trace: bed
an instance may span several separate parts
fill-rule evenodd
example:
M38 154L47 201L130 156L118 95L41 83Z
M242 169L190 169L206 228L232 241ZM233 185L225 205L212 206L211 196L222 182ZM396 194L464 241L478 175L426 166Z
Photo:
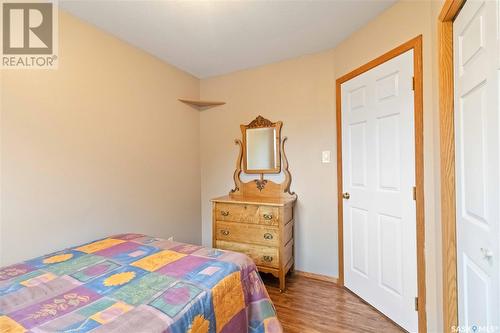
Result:
M123 234L102 239L0 269L0 332L112 332L225 333L282 332L282 328L276 316L276 312L253 262L243 254L176 242L138 234Z

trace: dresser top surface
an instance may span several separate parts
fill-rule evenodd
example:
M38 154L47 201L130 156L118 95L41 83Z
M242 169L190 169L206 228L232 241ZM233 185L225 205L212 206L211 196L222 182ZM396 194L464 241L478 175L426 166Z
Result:
M292 204L296 201L296 198L268 198L262 197L240 196L233 196L227 195L211 199L211 202L221 203L248 204L252 204L274 206L286 206Z

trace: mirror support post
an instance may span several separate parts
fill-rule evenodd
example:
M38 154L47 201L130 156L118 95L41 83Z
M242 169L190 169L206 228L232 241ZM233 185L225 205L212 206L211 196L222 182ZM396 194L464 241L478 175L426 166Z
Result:
M230 191L230 193L234 193L239 191L240 190L241 182L240 175L242 171L241 167L243 154L243 145L241 140L239 139L235 139L235 144L240 146L239 147L239 152L238 157L236 162L236 166L235 170L233 174L233 179L235 184L235 188Z

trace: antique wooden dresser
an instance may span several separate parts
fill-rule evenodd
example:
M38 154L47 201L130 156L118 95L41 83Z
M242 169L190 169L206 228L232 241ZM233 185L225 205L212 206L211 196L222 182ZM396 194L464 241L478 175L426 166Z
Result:
M297 198L296 194L290 192L291 177L284 149L285 137L282 141L280 136L281 122L273 123L259 116L258 118L248 125L241 125L243 141L235 140L240 147L240 152L238 157L234 174L235 187L228 195L211 200L213 209L212 213L213 221L212 235L213 247L223 249L245 253L253 260L261 272L270 273L278 278L281 292L286 289L285 276L294 266L294 206ZM283 183L279 184L263 178L265 173L282 173L284 178ZM239 177L243 171L247 174L260 174L259 178L244 183ZM256 133L262 137L252 138L248 131L265 128L274 130L268 134ZM263 149L267 160L250 163L250 158L259 158L259 149ZM258 147L257 151L249 152L252 148L249 144L269 145L274 148ZM255 168L248 168L251 164Z

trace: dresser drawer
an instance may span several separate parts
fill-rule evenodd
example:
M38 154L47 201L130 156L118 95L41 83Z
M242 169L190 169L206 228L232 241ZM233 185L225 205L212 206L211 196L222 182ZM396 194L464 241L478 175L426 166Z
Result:
M216 203L214 210L215 217L217 221L225 221L249 223L268 225L272 225L273 226L278 225L279 217L279 211L278 207L253 205L249 204L236 204Z
M238 252L243 253L247 255L254 261L257 266L262 266L274 268L279 268L279 253L277 248L257 245L238 243L228 241L218 240L216 242L216 248Z
M216 234L215 236L217 240L220 240L247 243L277 247L279 244L279 229L272 227L268 227L261 225L227 222L217 221L215 230Z
M271 225L276 226L279 224L280 216L280 211L278 207L268 206L259 206L258 212L259 214L259 223L265 225Z
M228 221L248 223L258 223L258 210L259 206L254 205L236 204L215 203L215 217L217 221Z

